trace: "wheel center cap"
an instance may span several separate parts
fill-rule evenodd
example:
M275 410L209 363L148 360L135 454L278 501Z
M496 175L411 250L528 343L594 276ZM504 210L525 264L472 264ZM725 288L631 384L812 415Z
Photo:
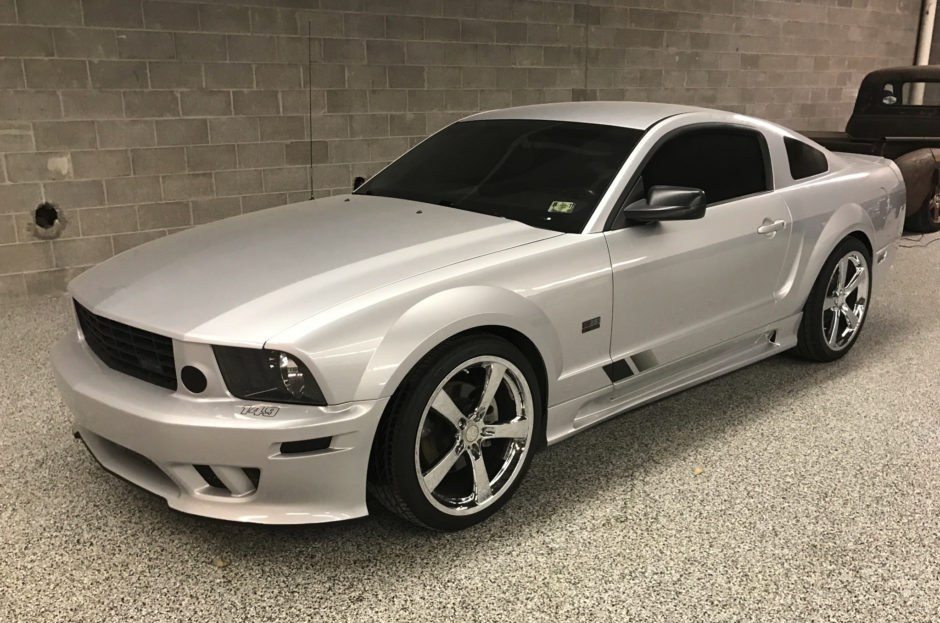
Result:
M471 444L477 441L480 436L480 432L478 426L471 424L464 431L464 437L466 442Z

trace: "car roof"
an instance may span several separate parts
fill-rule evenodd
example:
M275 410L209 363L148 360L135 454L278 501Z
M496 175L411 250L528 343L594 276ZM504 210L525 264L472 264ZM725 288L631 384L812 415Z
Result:
M677 114L695 112L721 112L698 107L672 104L640 102L590 101L531 105L487 111L470 116L460 121L492 119L537 119L602 124L644 130L663 119Z

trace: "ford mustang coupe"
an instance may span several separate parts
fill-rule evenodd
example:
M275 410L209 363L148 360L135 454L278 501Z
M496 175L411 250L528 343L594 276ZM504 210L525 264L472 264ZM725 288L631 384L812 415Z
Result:
M69 284L78 327L56 345L52 358L62 396L74 414L74 429L103 467L166 499L175 509L210 517L261 523L311 523L363 516L370 500L417 524L442 531L464 528L488 517L507 501L521 482L534 451L622 412L791 348L810 360L831 361L843 356L859 338L873 290L893 259L905 212L905 189L896 165L878 157L833 153L783 127L743 115L675 105L601 102L540 105L480 113L441 129L349 194L269 209L194 228L127 251L84 273Z

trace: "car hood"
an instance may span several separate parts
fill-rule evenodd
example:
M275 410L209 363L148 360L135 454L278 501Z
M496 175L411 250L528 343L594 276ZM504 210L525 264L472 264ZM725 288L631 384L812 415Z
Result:
M201 226L133 248L79 275L68 287L73 298L93 312L130 325L178 339L259 347L270 337L322 311L371 290L430 270L560 234L504 219L450 208L383 197L345 195L268 209Z

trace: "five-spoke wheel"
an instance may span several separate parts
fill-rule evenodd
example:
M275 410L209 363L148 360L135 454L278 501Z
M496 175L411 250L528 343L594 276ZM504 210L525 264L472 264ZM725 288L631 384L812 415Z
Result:
M480 335L463 337L435 349L416 366L393 399L389 416L380 425L373 451L370 487L373 497L394 512L420 525L443 530L462 529L487 517L509 498L528 466L535 443L544 433L538 384L532 365L514 345L494 336Z
M844 355L855 342L861 330L868 310L871 285L870 269L871 259L868 249L855 237L844 239L825 263L806 303L798 335L797 352L805 357L819 361L831 361Z

